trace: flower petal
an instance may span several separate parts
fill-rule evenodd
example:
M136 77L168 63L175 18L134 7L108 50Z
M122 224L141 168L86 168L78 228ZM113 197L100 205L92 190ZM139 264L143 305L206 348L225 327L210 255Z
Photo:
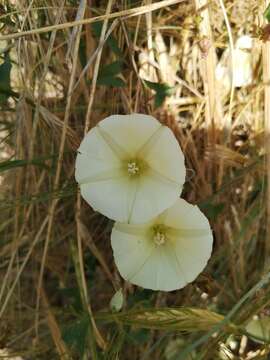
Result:
M116 221L132 223L144 223L152 219L174 203L180 194L185 176L185 170L176 171L180 160L184 164L182 152L170 129L163 126L155 119L150 116L139 114L131 115L117 115L106 118L88 133L80 145L75 167L75 177L81 188L81 193L85 200L96 210ZM138 169L142 173L134 174L129 172L130 160L136 164L137 159L139 164ZM142 148L144 158L136 157ZM160 143L162 151L158 152L158 143Z
M140 156L146 161L150 168L166 178L178 184L182 187L185 181L186 172L184 158L181 148L172 131L166 126L162 126L150 139L140 150Z
M174 205L159 216L147 223L138 225L132 224L122 224L116 223L113 228L111 238L115 261L118 268L123 278L137 285L154 290L170 291L182 288L188 283L193 281L205 267L210 257L212 249L213 238L207 218L203 215L197 206L193 206L181 198ZM153 235L157 225L165 231L165 243L157 244Z
M154 249L154 244L148 241L147 237L141 236L137 236L131 235L127 233L121 232L113 228L111 236L111 242L114 254L115 261L122 277L128 281L132 281L132 280L144 265L151 256Z
M106 142L100 136L96 128L93 128L86 136L83 140L78 150L78 154L76 159L75 170L75 177L77 182L80 183L85 178L98 176L102 173L109 171L113 171L115 168L119 168L121 165L120 161L112 150Z
M114 168L116 169L112 169L105 171L98 173L100 174L92 175L88 176L80 179L78 182L81 186L85 184L88 184L96 182L106 181L114 179L123 178L124 176L123 171L122 173L122 168Z
M116 223L113 229L111 239L112 246L114 253L114 258L118 269L122 277L126 280L136 285L146 288L154 290L172 291L184 287L187 283L185 277L174 253L174 249L167 246L157 247L147 235L148 228L140 226L126 224L124 227L120 224ZM135 226L139 228L138 231L139 235L133 235Z
M81 185L81 195L93 208L106 216L111 219L116 219L122 222L128 222L128 209L130 189L130 183L126 177L120 177L119 177L106 180L88 183Z
M164 217L164 224L172 229L168 229L168 236L173 240L172 242L176 256L182 268L188 282L193 281L204 268L206 265L210 257L212 249L213 238L210 226L207 219L197 206L193 206L181 198L172 207L165 212Z
M114 140L114 138L108 133L98 124L96 128L100 136L107 145L108 143L108 145L114 154L116 155L118 159L123 160L130 156L130 153Z
M100 134L100 132L97 127L94 127L88 132L82 141L79 147L78 151L80 154L84 154L90 157L92 157L98 160L108 161L119 162L116 155L115 154L109 145L106 141Z
M137 224L139 225L135 225L123 223L116 222L114 226L114 230L131 235L143 237L145 237L148 235L149 231L148 226L144 224L143 225ZM152 225L152 222L151 223Z
M143 223L149 221L173 204L178 197L181 190L181 186L177 184L171 182L166 179L162 179L154 174L147 173L147 174L143 176L138 179L138 190L133 205L132 212L130 215L129 222L134 224Z
M210 257L211 252L212 248L208 244L203 241L198 241L198 239L194 240L192 239L184 240L180 239L182 240L175 241L174 247L174 251L177 258L183 270L187 282L191 282L196 279L196 278L202 271L205 267Z
M209 230L207 229L183 229L185 228L177 229L171 228L168 230L168 234L173 237L177 239L178 238L192 238L196 237L205 236L209 235Z
M179 262L173 248L170 243L164 245L161 249L163 257L162 267L162 271L160 275L159 289L166 291L170 291L183 288L188 282L182 266Z
M175 229L180 229L178 230L187 229L191 229L196 231L199 229L203 229L208 230L211 234L211 229L208 221L204 214L200 210L197 205L192 205L180 197L174 204L174 205L167 210L162 214L164 219L164 224Z
M157 288L158 282L158 272L160 264L160 258L159 253L155 247L149 255L133 275L129 277L129 281L134 284L145 288L154 290L158 290L158 286Z
M143 114L132 114L128 115L113 115L108 117L101 121L98 125L105 133L110 135L110 136L114 141L116 143L128 152L131 156L135 156L137 152L148 140L161 126L161 125L156 119L151 116Z

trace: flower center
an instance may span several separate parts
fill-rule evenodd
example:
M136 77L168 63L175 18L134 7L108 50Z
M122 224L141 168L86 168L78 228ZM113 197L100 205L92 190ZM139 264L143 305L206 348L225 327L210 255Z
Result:
M127 170L129 175L133 176L138 174L140 170L140 168L137 162L135 161L131 161L129 162L128 162L127 166Z
M157 246L164 245L167 240L168 240L167 233L167 227L162 224L157 224L159 225L155 225L152 230L153 230L153 238L152 238L154 242Z
M155 244L159 246L164 244L166 241L166 237L165 233L157 231L154 236L154 240Z

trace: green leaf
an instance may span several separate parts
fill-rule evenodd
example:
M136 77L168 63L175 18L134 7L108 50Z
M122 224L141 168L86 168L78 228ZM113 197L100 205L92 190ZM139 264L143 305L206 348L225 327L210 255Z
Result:
M108 38L107 42L108 40L108 45L110 48L117 56L122 57L123 55L122 51L121 50L118 45L117 41L112 35Z
M90 325L90 321L88 315L84 313L84 316L79 319L72 324L63 331L63 339L69 347L73 349L81 355L83 355L84 351L86 347L86 342L89 329Z
M79 56L81 64L83 68L86 66L87 62L87 55L86 46L86 42L82 37L80 41L79 52Z
M23 196L13 199L0 202L0 209L1 211L14 208L16 206L21 205L19 206L36 203L35 204L39 203L43 203L47 201L50 201L55 198L61 198L74 197L76 194L77 190L77 186L74 182L58 189L51 191L42 192L28 196Z
M263 14L267 21L270 22L270 3L269 3L265 11L264 10L264 14Z
M132 343L135 345L142 345L149 341L150 337L150 333L148 329L133 329L135 330L131 330L127 336L127 338L128 342Z
M155 91L155 108L157 108L161 106L165 100L165 99L167 96L171 96L173 92L173 87L172 87L165 83L157 83L144 80L145 83L147 87Z
M9 55L5 55L4 64L3 62L0 66L0 103L6 101L9 96L12 95L12 91L10 83L10 75L12 66Z
M100 72L97 80L97 84L100 85L118 87L123 87L125 86L125 82L118 76L117 76L122 70L122 61L116 61L112 63L105 66L100 69Z
M35 162L34 158L32 161L24 160L11 160L0 162L0 173L4 171L10 170L10 169L19 167L23 167L28 165L32 165L39 166L45 168L49 168L44 162L36 160Z
M208 203L204 203L201 207L202 211L203 210L209 219L215 220L222 212L225 207L225 205L224 203L214 204Z
M139 289L139 288L135 290L135 292L129 295L127 300L127 304L129 308L132 307L141 307L148 308L152 306L155 298L152 291L151 290L143 289Z
M61 295L62 296L66 299L68 303L70 303L71 308L73 308L77 313L81 313L83 310L83 306L81 300L80 292L79 292L78 288L60 288L59 291Z
M123 358L121 356L120 358L120 353L125 341L126 334L121 327L117 329L113 329L112 333L113 335L110 341L110 343L106 350L106 352L102 354L104 356L99 358L101 359L108 360L114 360Z
M48 160L56 160L58 156L58 154L51 154L53 155L43 156L45 157L36 158L28 160L27 159L13 160L8 160L0 162L0 173L15 168L22 167L30 165L36 166L49 170L51 169L51 166L48 166L47 161ZM67 153L69 152L64 152Z
M118 77L113 77L110 76L106 77L102 77L97 80L97 84L100 85L116 87L125 87L126 84L125 83L122 79Z
M118 45L117 41L111 33L106 42L109 47L117 56L122 57L123 57L122 51L121 50ZM100 38L100 36L102 28L102 22L96 22L92 24L92 28L95 36L98 38Z
M99 74L102 77L117 75L117 74L121 73L122 69L123 63L122 61L116 61L114 62L109 64L102 67L101 68Z

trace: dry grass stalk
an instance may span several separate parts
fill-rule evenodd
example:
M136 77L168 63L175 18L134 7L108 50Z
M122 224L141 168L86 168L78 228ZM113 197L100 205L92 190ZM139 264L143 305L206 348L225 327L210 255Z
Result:
M259 50L254 49L256 57L253 81L250 87L237 88L233 97L228 93L220 100L215 90L215 56L219 58L230 45L229 35L235 39L242 33L251 34L251 25L262 12L255 0L237 1L197 2L197 13L193 12L195 3L177 1L141 2L139 7L129 8L126 2L99 2L92 0L90 9L83 1L76 5L65 5L60 19L58 9L47 1L42 9L33 8L34 2L22 1L12 14L0 15L0 21L10 19L12 24L5 24L1 30L1 39L9 39L0 50L2 62L8 51L12 59L12 72L17 68L18 79L12 87L19 97L10 97L0 114L1 152L3 147L3 160L11 159L7 166L2 162L0 168L11 167L1 173L0 252L1 299L0 316L11 328L11 334L6 337L5 345L23 352L26 348L30 358L52 359L63 351L62 347L73 348L67 343L62 343L62 330L67 325L75 325L83 317L91 317L97 343L110 354L119 353L119 358L132 360L149 356L161 360L168 343L181 335L164 336L167 324L162 333L154 329L148 337L133 326L125 328L126 335L112 313L111 326L98 323L102 338L94 322L100 315L99 310L107 310L115 288L121 287L121 280L114 266L109 239L112 224L91 210L77 195L73 172L75 152L84 133L106 116L113 113L145 112L150 113L172 128L185 153L188 176L183 195L189 201L200 205L209 218L215 234L215 246L212 258L205 271L195 282L179 292L165 294L148 293L124 283L125 313L130 315L134 311L146 311L148 306L191 307L197 311L213 309L218 313L228 314L238 301L264 274L262 263L267 245L265 217L265 174L270 169L265 167L264 156L268 145L261 119L268 121L268 61L264 68L265 82L260 77L262 66ZM140 76L139 54L145 52L150 65L145 74L152 69L157 81L173 85L173 91L159 108L154 107L155 93L146 88ZM241 314L232 319L242 325L254 314L268 311L270 295L268 285L264 285L257 294L241 307ZM118 76L124 83L122 87L100 85L99 77L105 67L115 62L121 63ZM37 301L36 280L39 276L39 300L44 304L43 289L49 300L49 313L38 311L39 338L35 337L33 313ZM194 349L197 355L206 360L216 358L220 336ZM193 331L198 325L198 321L188 315L185 321L189 329L179 350L197 343ZM70 304L72 297L61 292L66 290L79 294L81 310L74 310ZM235 357L247 357L250 339L243 348L232 351ZM47 83L62 90L48 96ZM86 340L84 358L92 356L90 343ZM129 341L137 336L144 339L144 343L135 345ZM103 31L97 35L98 21L103 22ZM210 39L212 46L208 49L205 36ZM150 320L142 315L139 322ZM203 74L199 70L199 63L203 64ZM212 320L207 312L205 322ZM112 40L117 49L111 50ZM47 336L48 331L52 333L53 339ZM87 25L78 32L78 26ZM252 344L259 351L261 346ZM221 128L225 123L227 132ZM57 261L58 253L63 259ZM255 45L260 47L258 38ZM222 105L219 113L219 100ZM221 330L222 337L227 335Z
M23 31L19 33L4 35L0 37L0 41L7 40L15 39L26 36L34 34L46 33L49 32L54 31L71 28L71 27L84 25L89 24L100 21L113 19L123 17L127 18L136 16L161 9L162 8L183 2L186 0L162 0L161 2L155 3L150 6L149 5L141 6L137 8L125 10L113 13L109 15L104 15L88 19L84 19L70 22L62 24L45 27L38 29L26 31Z
M266 160L267 176L268 184L270 183L270 44L267 40L263 45L263 71L264 93L264 110L265 132L265 142ZM270 215L269 217L270 211L270 186L268 185L267 190L267 230L268 238L270 235ZM268 240L265 245L266 245L266 259L270 254L270 244ZM265 9L268 5L268 2L264 0L264 5ZM268 260L266 260L266 267L268 268Z
M54 181L54 189L57 189L59 182L61 173L63 157L65 143L66 139L66 135L68 127L68 122L70 111L71 101L72 95L72 91L75 80L78 55L78 51L81 31L81 26L78 31L74 40L75 44L74 46L73 65L69 85L69 89L67 97L67 103L63 125L60 144L59 154L57 166L56 173ZM48 249L51 236L54 218L54 215L57 203L57 200L53 200L51 204L49 212L47 232L42 260L41 266L38 283L38 290L36 308L36 328L38 331L38 320L40 296L40 292L42 288L42 284L44 271Z
M50 308L50 305L46 294L43 288L41 290L41 299L43 303L45 310L48 323L54 343L58 353L60 359L67 360L72 360L72 357L71 357L67 348L62 338L60 329L58 325L54 315Z

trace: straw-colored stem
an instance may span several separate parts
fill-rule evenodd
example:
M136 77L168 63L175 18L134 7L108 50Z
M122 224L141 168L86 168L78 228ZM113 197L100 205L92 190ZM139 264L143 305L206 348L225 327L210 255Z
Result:
M270 183L270 44L267 40L263 45L263 71L264 93L264 108L265 130L265 144L266 158L267 180L267 213L266 220L267 218L266 228L267 232L265 245L266 249L265 260L266 258L266 267L269 268L270 243ZM265 9L268 5L268 1L264 1Z
M70 78L67 98L67 102L63 124L60 145L58 160L57 164L56 173L53 186L54 189L57 189L60 179L61 172L62 168L63 157L69 118L71 107L71 102L74 84L76 76L79 47L80 41L81 25L76 35L74 49L73 64ZM40 272L38 282L37 294L36 311L36 331L38 334L38 323L40 299L40 293L42 286L43 277L47 255L52 232L55 211L57 203L57 199L54 199L51 204L48 215L48 224L47 231L41 264ZM82 16L85 14L81 14Z
M56 30L68 29L75 26L79 26L101 21L113 19L121 17L131 17L140 15L146 13L150 11L155 11L164 7L165 7L180 3L186 0L164 0L157 3L152 4L151 6L147 5L131 9L121 11L112 13L108 15L104 15L86 19L78 20L61 24L49 26L27 31L24 31L17 33L0 36L0 41L4 40L8 40L20 38L20 37L49 32Z

